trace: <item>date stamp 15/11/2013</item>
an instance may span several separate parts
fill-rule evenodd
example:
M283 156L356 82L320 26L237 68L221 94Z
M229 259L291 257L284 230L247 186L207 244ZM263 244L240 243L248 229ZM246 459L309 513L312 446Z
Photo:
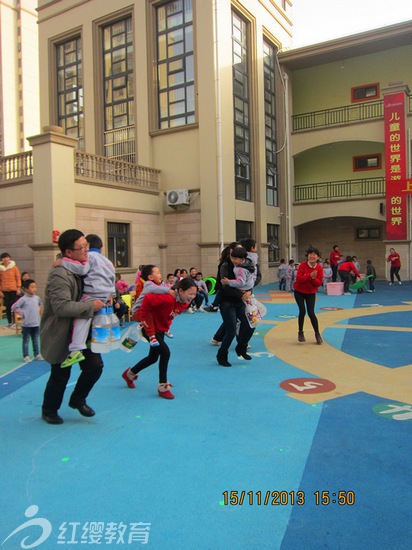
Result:
M355 503L355 492L351 490L347 491L340 490L336 491L322 490L308 494L304 491L248 491L244 490L234 491L223 491L223 500L220 504L226 506L241 506L245 505L270 506L301 506L311 502L318 506L327 506L331 505L348 506L353 506Z

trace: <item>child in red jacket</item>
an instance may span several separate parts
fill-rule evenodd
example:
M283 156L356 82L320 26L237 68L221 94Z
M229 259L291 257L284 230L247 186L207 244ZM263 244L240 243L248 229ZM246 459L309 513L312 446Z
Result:
M316 293L322 284L323 278L323 269L318 261L320 254L317 248L311 247L306 250L307 262L301 262L298 269L294 286L294 294L296 302L299 308L298 327L298 342L306 342L303 330L306 309L315 333L315 337L317 344L322 344L322 339L319 330L318 320L314 312L316 297Z
M138 377L138 373L144 369L155 363L159 360L159 374L158 395L163 398L168 399L173 399L174 397L170 390L172 386L167 379L167 370L170 357L170 350L164 340L165 333L169 331L170 326L175 316L181 313L188 308L191 302L196 296L197 287L191 278L184 278L173 287L176 291L176 297L166 294L147 294L144 298L139 311L140 320L144 322L150 315L154 325L156 338L159 344L158 346L150 346L149 354L138 362L134 367L127 369L123 372L122 376L129 388L135 388L134 382ZM149 337L143 327L143 335L149 341Z

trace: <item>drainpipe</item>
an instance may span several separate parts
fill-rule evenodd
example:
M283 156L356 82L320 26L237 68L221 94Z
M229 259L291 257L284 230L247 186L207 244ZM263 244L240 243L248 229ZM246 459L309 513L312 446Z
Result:
M222 133L221 126L222 122L221 117L221 104L220 81L220 75L219 52L218 43L219 39L218 30L218 0L213 0L214 12L214 43L215 65L215 82L216 104L216 133L217 145L216 149L217 171L217 197L218 201L217 205L218 211L218 235L220 250L221 252L224 248L223 199L223 185L222 162Z
M284 80L285 108L285 119L286 149L285 147L286 157L286 169L287 191L287 218L288 240L288 245L289 259L292 259L292 196L291 173L290 141L289 105L289 97L288 76L285 72L283 75Z

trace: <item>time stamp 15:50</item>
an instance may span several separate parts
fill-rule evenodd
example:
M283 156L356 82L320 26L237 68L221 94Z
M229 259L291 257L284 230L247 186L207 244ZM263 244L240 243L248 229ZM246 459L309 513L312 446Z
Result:
M236 506L248 505L279 506L296 505L301 506L310 502L318 506L338 505L341 506L353 506L355 503L355 492L342 490L334 492L326 490L318 491L308 494L304 491L250 491L243 490L239 491L225 491L222 493L223 497L223 505Z

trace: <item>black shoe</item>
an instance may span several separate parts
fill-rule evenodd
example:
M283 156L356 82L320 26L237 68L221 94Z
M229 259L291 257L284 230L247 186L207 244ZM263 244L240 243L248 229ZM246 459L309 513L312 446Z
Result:
M63 420L57 413L53 414L50 414L42 413L42 419L49 424L53 424L55 425L59 424L63 424L64 421Z
M305 335L304 337L304 333L303 331L299 331L298 334L298 342L306 342Z
M91 417L95 415L95 411L85 403L81 404L77 404L75 403L69 402L69 406L74 409L77 409L81 415L87 417Z
M227 353L225 354L218 354L217 357L218 364L221 366L227 367L231 367L232 365L228 362Z
M205 307L204 306L204 310L207 312L212 312L214 313L218 311L220 309L217 306L209 305Z
M319 346L320 345L324 342L323 341L320 334L319 333L315 333L315 336L316 342Z
M245 352L241 352L240 350L236 348L235 350L238 357L246 360L250 360L253 358Z

